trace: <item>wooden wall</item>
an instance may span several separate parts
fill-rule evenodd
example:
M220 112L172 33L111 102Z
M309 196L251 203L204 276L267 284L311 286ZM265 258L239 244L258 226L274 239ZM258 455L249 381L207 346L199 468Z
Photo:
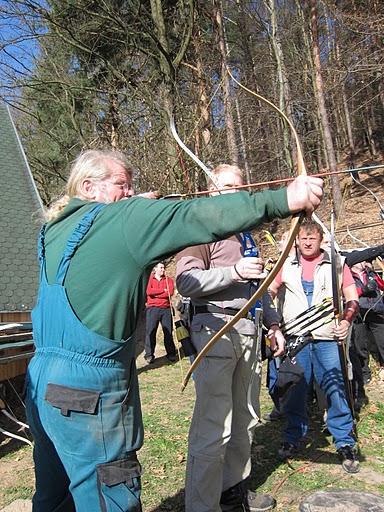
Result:
M23 311L21 312L0 312L0 323L3 322L30 322L31 318L30 311Z
M32 340L32 333L30 329L21 331L16 329L5 332L0 331L0 382L25 374L30 360L33 354L34 347ZM0 323L31 323L31 318L30 311L24 311L22 312L0 312ZM9 333L14 333L13 335Z

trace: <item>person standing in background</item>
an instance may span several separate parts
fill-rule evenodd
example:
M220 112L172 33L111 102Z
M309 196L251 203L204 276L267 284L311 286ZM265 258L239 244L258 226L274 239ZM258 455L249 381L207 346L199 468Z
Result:
M149 364L154 362L155 358L156 336L158 325L161 324L164 337L164 344L166 351L169 362L176 362L176 348L172 337L173 325L171 306L171 298L174 293L174 284L172 278L165 275L165 266L162 261L155 266L154 270L149 279L147 287L146 320L145 359Z

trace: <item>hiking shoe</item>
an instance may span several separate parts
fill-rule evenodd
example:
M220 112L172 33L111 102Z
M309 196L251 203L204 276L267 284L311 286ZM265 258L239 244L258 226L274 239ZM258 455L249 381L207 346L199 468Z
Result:
M258 495L252 491L246 490L243 482L241 482L222 493L221 498L220 505L222 512L262 512L271 510L276 506L276 502L272 496L268 495Z
M278 453L278 459L282 461L283 461L290 458L294 455L299 452L299 447L291 444L286 441L279 450Z
M152 364L154 362L155 358L154 356L145 356L145 359L148 364Z
M263 419L267 421L276 421L282 419L284 416L285 415L281 412L275 407L268 413L264 414Z
M355 458L355 454L354 449L352 445L342 445L337 451L341 461L342 467L347 473L358 473L360 469L359 462Z
M271 495L267 494L261 494L259 495L248 490L246 494L245 501L243 502L244 510L247 512L260 512L272 510L276 505L276 501Z

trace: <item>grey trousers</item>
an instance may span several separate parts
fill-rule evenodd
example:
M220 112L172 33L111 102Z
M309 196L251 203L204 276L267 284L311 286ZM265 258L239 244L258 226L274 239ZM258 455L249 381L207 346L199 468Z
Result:
M251 469L251 448L254 429L259 420L260 412L259 402L261 373L261 357L260 348L254 336L247 336L236 333L231 333L220 339L198 366L194 373L196 392L196 402L189 434L188 455L185 486L186 496L186 512L220 512L220 498L222 492L248 477ZM192 340L198 352L202 349L215 332L205 327L201 332L192 332Z

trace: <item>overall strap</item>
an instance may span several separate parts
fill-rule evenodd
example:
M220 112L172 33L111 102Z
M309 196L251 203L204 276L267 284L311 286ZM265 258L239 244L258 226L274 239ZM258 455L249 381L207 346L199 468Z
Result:
M63 285L70 262L80 243L91 227L93 222L100 211L100 210L106 206L104 203L99 203L92 208L81 220L68 240L67 244L60 262L58 268L54 283L54 284Z
M257 246L250 232L243 232L235 235L242 245L244 257L259 257L259 251ZM255 305L250 308L250 313L256 325L258 324L261 312L262 304L261 300L258 300ZM250 281L250 285L249 296L252 296L257 289L259 284L254 281Z
M243 253L244 257L248 257L252 256L257 257L259 256L259 252L255 242L252 236L249 232L242 232L244 233L239 233L235 235L242 245L243 249Z
M308 306L309 308L312 304L312 301L314 289L314 281L307 281L302 278L301 279L302 287L307 299Z
M40 266L40 280L44 282L47 282L46 270L45 259L45 243L44 245L45 237L45 232L46 224L44 224L41 228L39 233L38 242L38 258Z

